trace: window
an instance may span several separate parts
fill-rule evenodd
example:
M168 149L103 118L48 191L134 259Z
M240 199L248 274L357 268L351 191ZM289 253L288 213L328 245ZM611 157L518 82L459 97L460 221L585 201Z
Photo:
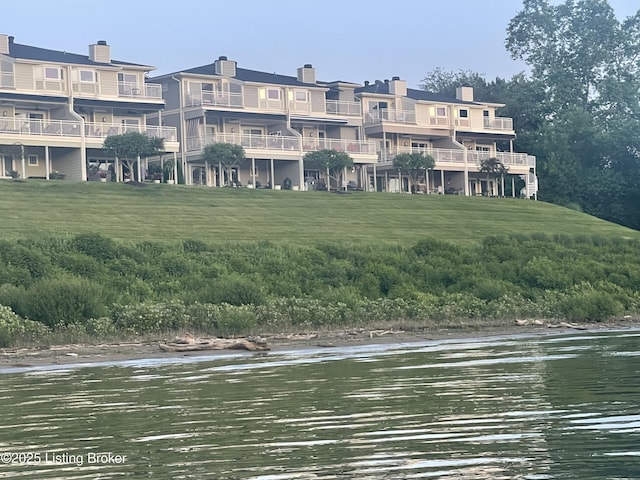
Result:
M267 92L267 98L270 100L280 100L280 90L278 89L268 89Z
M440 117L446 117L446 108L444 107L436 107L436 115Z
M490 152L490 148L491 147L487 146L476 145L475 150L478 152Z
M491 113L487 110L483 110L483 117L485 118L489 118L490 114Z
M80 82L87 83L96 83L97 77L97 75L95 71L89 70L80 70L79 73L79 78Z
M31 166L38 166L38 159L37 155L29 155L28 158L28 165Z
M459 109L459 117L462 118L467 118L469 117L469 113L468 109Z
M44 67L44 78L48 80L61 80L62 78L62 72L60 68L58 67Z
M137 83L137 75L133 74L123 73L118 73L118 80L119 82L132 83Z
M296 90L294 93L294 97L296 102L307 102L307 91L301 90Z

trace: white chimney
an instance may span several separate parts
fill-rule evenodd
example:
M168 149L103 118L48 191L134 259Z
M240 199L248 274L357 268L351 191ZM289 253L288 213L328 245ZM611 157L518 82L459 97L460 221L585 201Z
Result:
M473 102L474 98L473 87L457 87L456 90L456 99L461 100L459 101Z
M110 47L105 40L100 40L95 44L89 45L89 59L94 62L99 63L111 63Z
M235 61L231 61L225 56L220 56L214 63L214 71L216 75L220 75L230 77L236 77L236 67L237 65Z
M0 34L0 54L8 54L10 53L9 48L11 41L10 43L10 39L13 39L7 35L3 34Z
M297 80L302 83L315 84L316 82L316 72L315 68L313 68L312 64L305 64L304 66L297 69Z
M400 77L394 76L389 84L389 92L391 95L402 96L407 96L407 88L406 81L400 79Z

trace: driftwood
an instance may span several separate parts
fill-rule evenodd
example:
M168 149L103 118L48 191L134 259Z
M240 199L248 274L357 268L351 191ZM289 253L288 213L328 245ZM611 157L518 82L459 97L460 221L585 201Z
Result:
M163 352L186 352L216 350L231 350L266 351L270 349L265 340L258 337L254 337L234 339L228 339L216 338L204 339L189 337L178 338L174 341L158 345Z

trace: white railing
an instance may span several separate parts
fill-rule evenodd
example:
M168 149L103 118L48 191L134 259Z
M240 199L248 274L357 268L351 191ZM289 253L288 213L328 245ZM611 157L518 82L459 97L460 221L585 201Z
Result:
M309 102L305 102L289 101L289 111L295 113L309 113L311 110L311 106Z
M393 123L416 124L416 116L414 111L404 110L406 111L399 111L391 109L378 109L365 112L365 124Z
M118 90L119 96L130 97L137 97L158 99L162 99L162 86L159 84L155 84L145 83L141 84L136 82L122 82L118 82Z
M284 111L284 104L282 100L268 99L259 99L259 108L265 110L271 110Z
M162 138L167 141L177 142L177 129L174 127L147 125L134 125L99 123L85 123L85 137L90 138L104 139L109 136L117 135L121 135L128 132L135 131L145 134L151 137L157 137Z
M395 156L404 153L421 153L432 156L437 164L457 164L464 165L465 161L464 157L465 153L462 149L419 148L418 148L404 148L379 152L379 162L392 162ZM495 153L467 151L467 165L479 166L482 161L489 158L495 157L504 165L508 167L528 167L535 166L535 158L525 153L507 152L499 152Z
M0 88L13 88L15 87L15 83L14 74L12 73L0 73Z
M450 123L449 118L450 117L444 116L429 116L428 119L428 124L431 126L443 126L448 127Z
M326 100L326 112L329 114L343 115L350 116L361 116L361 106L360 102L356 102L333 100Z
M484 118L484 127L489 129L498 130L509 130L509 131L513 130L513 119L506 117L496 117L493 120L488 118Z
M0 116L0 134L10 134L36 136L78 137L81 136L80 122L73 121L57 120L27 119L14 119L16 118L6 119Z
M321 138L307 138L302 139L302 145L303 151L315 151L325 149L330 149L351 154L362 154L377 155L375 142L343 139Z
M215 92L202 91L204 92L190 93L185 94L185 104L188 106L198 106L202 105L221 106L244 107L243 94L241 93Z
M203 149L206 145L216 143L228 143L240 145L246 150L290 151L300 151L301 147L300 138L292 136L268 135L246 135L234 133L218 133L211 135L189 137L187 140L187 151L198 151Z

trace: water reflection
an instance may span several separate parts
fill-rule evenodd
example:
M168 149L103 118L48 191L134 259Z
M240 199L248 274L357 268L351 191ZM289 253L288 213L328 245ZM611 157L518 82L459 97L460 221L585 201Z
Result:
M514 337L310 350L256 357L244 354L162 359L58 367L5 370L0 377L0 452L53 454L62 452L84 460L82 465L57 462L0 466L0 476L41 479L118 478L197 478L273 480L318 478L389 479L438 478L475 479L574 479L639 478L640 406L638 331L528 337ZM90 456L100 453L127 455L125 463L88 463Z

